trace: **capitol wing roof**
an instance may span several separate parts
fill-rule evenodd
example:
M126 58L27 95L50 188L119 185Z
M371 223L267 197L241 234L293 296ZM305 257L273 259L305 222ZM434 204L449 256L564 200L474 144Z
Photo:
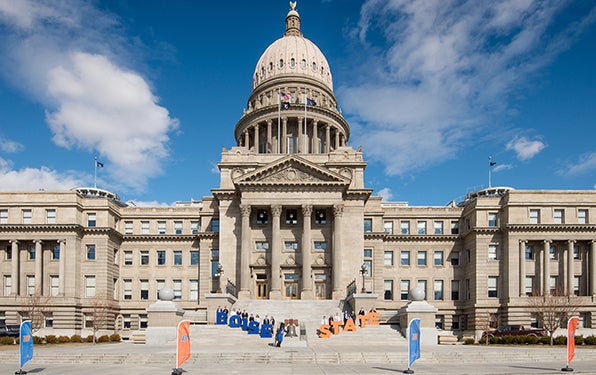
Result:
M245 186L277 186L281 185L290 186L294 186L298 185L305 186L347 187L350 183L349 179L339 174L330 171L315 164L311 163L304 159L293 155L289 155L275 162L259 168L252 172L239 177L234 180L235 185L240 187Z

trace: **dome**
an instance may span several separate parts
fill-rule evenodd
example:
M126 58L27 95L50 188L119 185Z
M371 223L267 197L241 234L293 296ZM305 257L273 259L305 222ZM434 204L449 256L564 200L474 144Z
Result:
M332 76L327 60L319 48L311 41L303 36L300 30L300 18L297 11L293 8L288 14L286 18L286 31L283 36L271 44L260 57L257 63L253 77L253 89L265 82L278 77L287 75L296 76L303 75L316 80L322 83L333 91Z

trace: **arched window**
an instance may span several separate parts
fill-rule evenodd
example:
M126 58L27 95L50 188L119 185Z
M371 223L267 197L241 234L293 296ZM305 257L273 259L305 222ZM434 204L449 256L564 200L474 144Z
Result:
M306 68L307 64L305 59L302 59L301 64L301 68L304 69Z
M295 66L295 59L293 58L291 58L290 65L291 68L294 68Z
M314 61L312 64L312 69L316 71L316 67L317 69L316 64Z
M283 68L284 64L284 63L283 59L280 59L279 62L279 68Z
M269 65L269 70L273 70L273 62L270 62Z

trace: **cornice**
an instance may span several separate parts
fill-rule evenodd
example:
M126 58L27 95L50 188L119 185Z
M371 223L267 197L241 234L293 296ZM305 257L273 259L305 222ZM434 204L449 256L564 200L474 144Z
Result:
M80 225L76 224L43 224L39 225L33 224L2 224L0 227L0 233L4 232L8 232L12 233L17 232L38 232L47 233L56 232L60 233L69 232L76 232L80 235L83 231L84 227Z
M540 232L567 232L571 231L576 232L596 232L596 224L508 224L504 227L510 232L525 232L529 231Z
M180 235L172 234L166 235L153 235L155 234L141 235L136 234L130 235L124 235L123 238L124 241L133 242L193 242L201 237L202 233L191 235Z
M370 232L364 234L364 240L384 240L384 242L454 242L460 237L457 235L420 235L416 234L406 235L398 234L394 235L383 232Z
M368 199L371 195L373 191L373 189L354 189L352 190L347 190L345 193L345 199L353 201L358 200L367 201Z
M216 199L220 201L227 200L232 200L236 198L237 198L237 193L235 189L211 189L211 191L213 195Z

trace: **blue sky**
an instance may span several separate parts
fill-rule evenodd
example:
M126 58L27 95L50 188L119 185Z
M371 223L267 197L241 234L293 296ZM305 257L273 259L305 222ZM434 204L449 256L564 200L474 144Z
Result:
M319 46L331 65L336 96L352 131L349 145L362 147L367 164L365 185L390 201L407 201L412 205L444 205L488 184L488 156L493 156L492 185L528 189L596 189L596 1L469 0L391 0L306 0L297 2L304 35ZM135 0L88 1L76 0L52 1L0 0L0 189L63 189L93 185L95 154L105 166L98 170L97 184L141 205L161 205L201 198L220 185L216 167L222 148L234 146L233 131L249 96L255 64L268 45L281 36L289 4L286 0L234 1L218 2Z

